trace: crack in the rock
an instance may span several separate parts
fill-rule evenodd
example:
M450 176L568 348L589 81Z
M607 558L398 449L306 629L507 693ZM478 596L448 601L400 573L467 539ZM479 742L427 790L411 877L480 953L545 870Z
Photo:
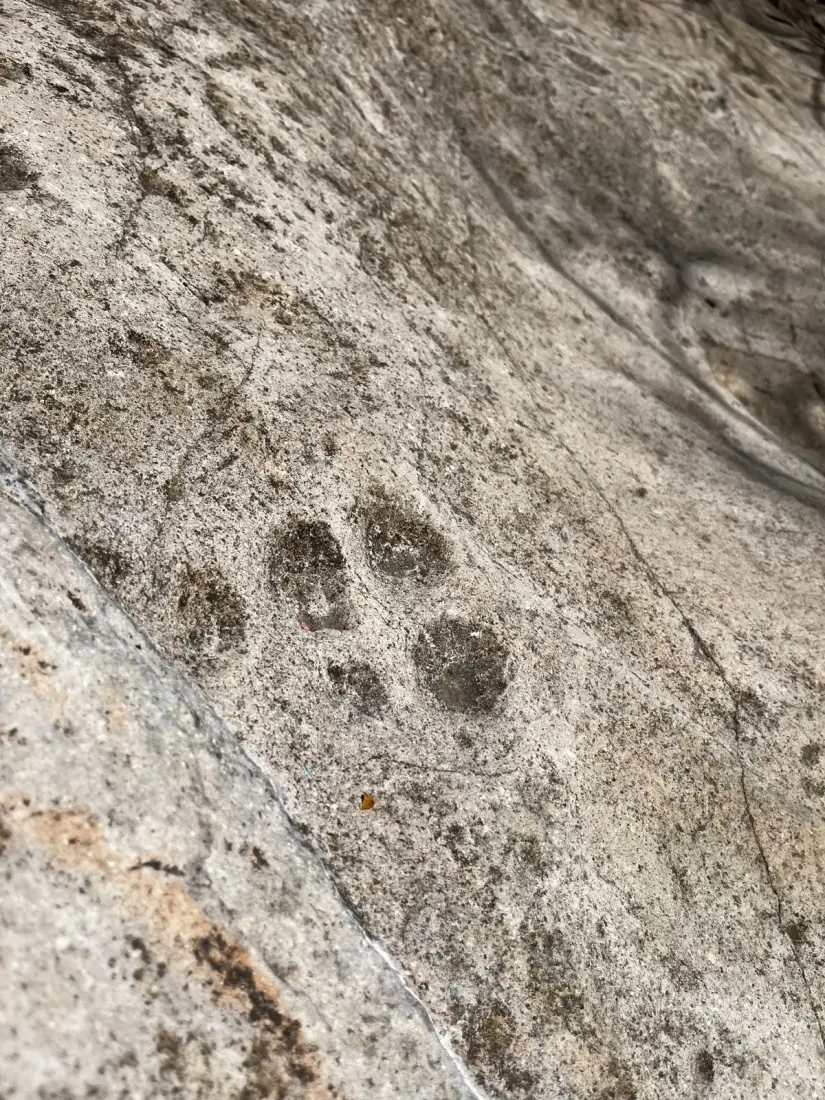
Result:
M620 513L603 489L599 486L573 448L562 438L556 437L561 447L582 474L590 488L598 497L619 528L634 558L646 577L652 589L667 599L704 658L713 668L724 687L733 708L730 718L746 821L754 842L768 887L773 897L779 930L786 936L810 1006L822 1045L825 1051L825 1029L798 946L788 932L784 917L785 906L774 878L752 809L741 745L741 715L742 693L731 681L711 646L702 636L671 590L666 586L640 550L630 533ZM471 287L482 323L491 335L518 377L521 373L509 348L489 318L478 287L478 263L469 208L465 206L472 266ZM524 390L539 416L540 410L529 385L524 384Z
M176 480L182 473L191 457L204 439L208 438L214 429L220 422L221 417L230 410L248 383L257 363L261 340L261 334L259 330L249 363L245 365L244 373L237 383L222 397L210 411L211 422L195 439L186 450L171 480Z
M115 56L112 60L112 66L119 78L121 107L124 120L128 123L130 138L137 156L137 178L138 196L124 217L120 232L113 245L115 255L120 256L127 242L132 235L147 194L141 178L146 166L147 153L152 141L151 134L147 134L146 124L139 118L135 107L133 82L121 57Z
M721 663L673 594L662 582L636 545L617 509L591 476L568 444L560 440L563 448L582 472L592 489L596 493L619 527L634 557L641 567L652 587L668 600L701 653L715 671L724 686L733 707L730 718L746 821L756 847L767 884L774 899L776 916L779 929L786 937L803 984L824 1051L825 1047L825 1025L820 1014L798 945L789 934L784 919L785 906L775 881L753 812L747 783L745 763L741 747L741 711L742 693L730 680Z
M68 555L70 560L117 611L125 619L131 633L125 639L129 650L140 638L145 658L164 680L173 696L188 714L197 718L197 727L205 722L210 734L203 744L204 749L224 763L226 751L241 766L236 774L258 783L280 816L286 833L312 869L317 870L344 914L351 922L365 942L391 973L412 1003L427 1032L433 1036L446 1062L474 1100L491 1100L491 1096L474 1080L467 1066L454 1048L449 1034L417 989L413 978L369 929L364 911L358 906L341 881L332 862L303 823L290 812L269 770L240 743L199 686L176 671L174 665L99 580L66 541L66 533L48 515L15 466L10 464L5 472L19 482L22 492L5 492L6 486L0 485L0 496L33 516ZM216 897L217 904L232 922L236 916L221 897ZM180 869L162 864L159 869L177 877ZM147 860L141 865L154 871L159 860ZM203 842L208 852L214 842L211 836ZM199 781L200 769L196 768L189 775ZM278 973L279 980L289 987L289 982ZM199 792L206 799L206 793L201 783ZM117 633L117 641L124 641L123 635ZM271 962L264 956L264 961L272 969ZM0 472L6 464L0 459ZM303 988L300 995L309 996ZM140 864L129 870L139 870Z
M191 459L205 439L209 437L219 423L221 414L229 410L247 384L256 366L261 342L261 332L259 331L254 349L248 363L244 364L244 373L238 382L222 397L218 401L211 411L211 421L190 443L185 449L178 461L174 471L166 481L166 486L172 486L179 481ZM156 551L172 506L175 501L167 495L167 501L148 549L150 554Z
M188 280L186 276L182 274L180 270L172 265L166 258L162 258L163 265L178 279L194 298L195 298L204 306L208 308L212 305L212 301L201 291Z
M397 758L385 753L376 753L354 762L354 767L361 767L374 760L385 761L395 766L413 770L440 773L471 778L496 778L509 776L515 774L517 770L516 768L498 771L488 771L456 767L444 767L414 762Z
M741 750L741 696L728 681L720 665L713 659L719 673L735 701L735 705L732 719L736 752L739 768L740 785L748 824L755 843L766 880L774 898L776 913L779 929L788 939L793 957L800 974L816 1024L822 1045L825 1051L825 1025L820 1014L798 945L790 934L785 921L785 905L774 878L767 855L763 845L752 809L746 778L745 762Z

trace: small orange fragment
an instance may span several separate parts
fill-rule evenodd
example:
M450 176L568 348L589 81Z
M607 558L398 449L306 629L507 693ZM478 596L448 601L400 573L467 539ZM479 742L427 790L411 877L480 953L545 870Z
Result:
M363 793L361 797L360 810L369 810L373 809L375 804L374 797L369 793Z

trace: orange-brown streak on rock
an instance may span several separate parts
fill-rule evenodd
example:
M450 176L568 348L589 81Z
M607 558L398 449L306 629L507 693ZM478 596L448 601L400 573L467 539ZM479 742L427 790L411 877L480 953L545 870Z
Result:
M67 703L67 696L64 690L58 690L51 675L56 667L36 646L22 638L14 636L5 628L0 625L0 641L6 649L11 660L15 664L20 676L30 684L34 693L40 701L49 701L56 708L58 713L62 713Z
M125 917L143 924L169 961L187 974L196 976L210 991L215 1003L238 1014L245 1014L251 1023L264 1034L292 1079L300 1084L304 1096L326 1098L330 1093L317 1083L318 1070L302 1037L301 1024L282 1011L277 990L267 976L261 974L245 948L211 921L179 881L168 881L152 869L137 866L143 857L132 854L127 860L106 847L100 825L87 811L71 809L36 809L22 793L0 798L0 808L13 833L32 839L50 862L65 872L96 878L100 890L113 893Z

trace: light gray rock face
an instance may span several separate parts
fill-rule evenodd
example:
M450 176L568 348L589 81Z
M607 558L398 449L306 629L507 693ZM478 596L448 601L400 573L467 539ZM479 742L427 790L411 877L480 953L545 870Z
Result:
M484 1090L510 1098L825 1098L825 574L825 384L821 298L825 217L824 146L816 71L763 33L773 5L443 1L138 3L7 0L0 17L1 424L11 492L17 470L40 496L46 513L161 650L186 667L318 850L362 923L399 963ZM253 949L266 917L253 905L237 949ZM238 891L255 889L253 867L226 873ZM231 1088L206 1072L202 1095ZM166 817L143 824L165 840Z
M367 1090L380 1097L430 1096L454 1100L475 1095L433 1031L422 1008L366 939L319 863L278 805L273 790L197 692L175 675L69 551L32 515L4 500L0 506L0 696L3 712L0 776L0 948L3 971L0 1096L16 1097L343 1097Z

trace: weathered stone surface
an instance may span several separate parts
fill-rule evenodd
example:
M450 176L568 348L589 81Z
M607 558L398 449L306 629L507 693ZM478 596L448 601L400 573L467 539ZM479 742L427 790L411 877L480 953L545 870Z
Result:
M8 463L36 486L48 515L163 651L187 667L320 850L363 923L400 963L483 1087L505 1097L825 1097L825 735L823 731L825 410L821 312L825 153L816 72L763 34L771 4L472 2L109 4L8 1L3 16L1 420Z
M0 1096L17 1097L344 1097L366 1090L380 1097L430 1096L456 1100L474 1095L414 998L367 940L303 838L282 812L270 784L242 753L234 738L197 692L175 675L76 559L34 516L2 499L0 506L0 876L0 963L3 975L0 1039Z

